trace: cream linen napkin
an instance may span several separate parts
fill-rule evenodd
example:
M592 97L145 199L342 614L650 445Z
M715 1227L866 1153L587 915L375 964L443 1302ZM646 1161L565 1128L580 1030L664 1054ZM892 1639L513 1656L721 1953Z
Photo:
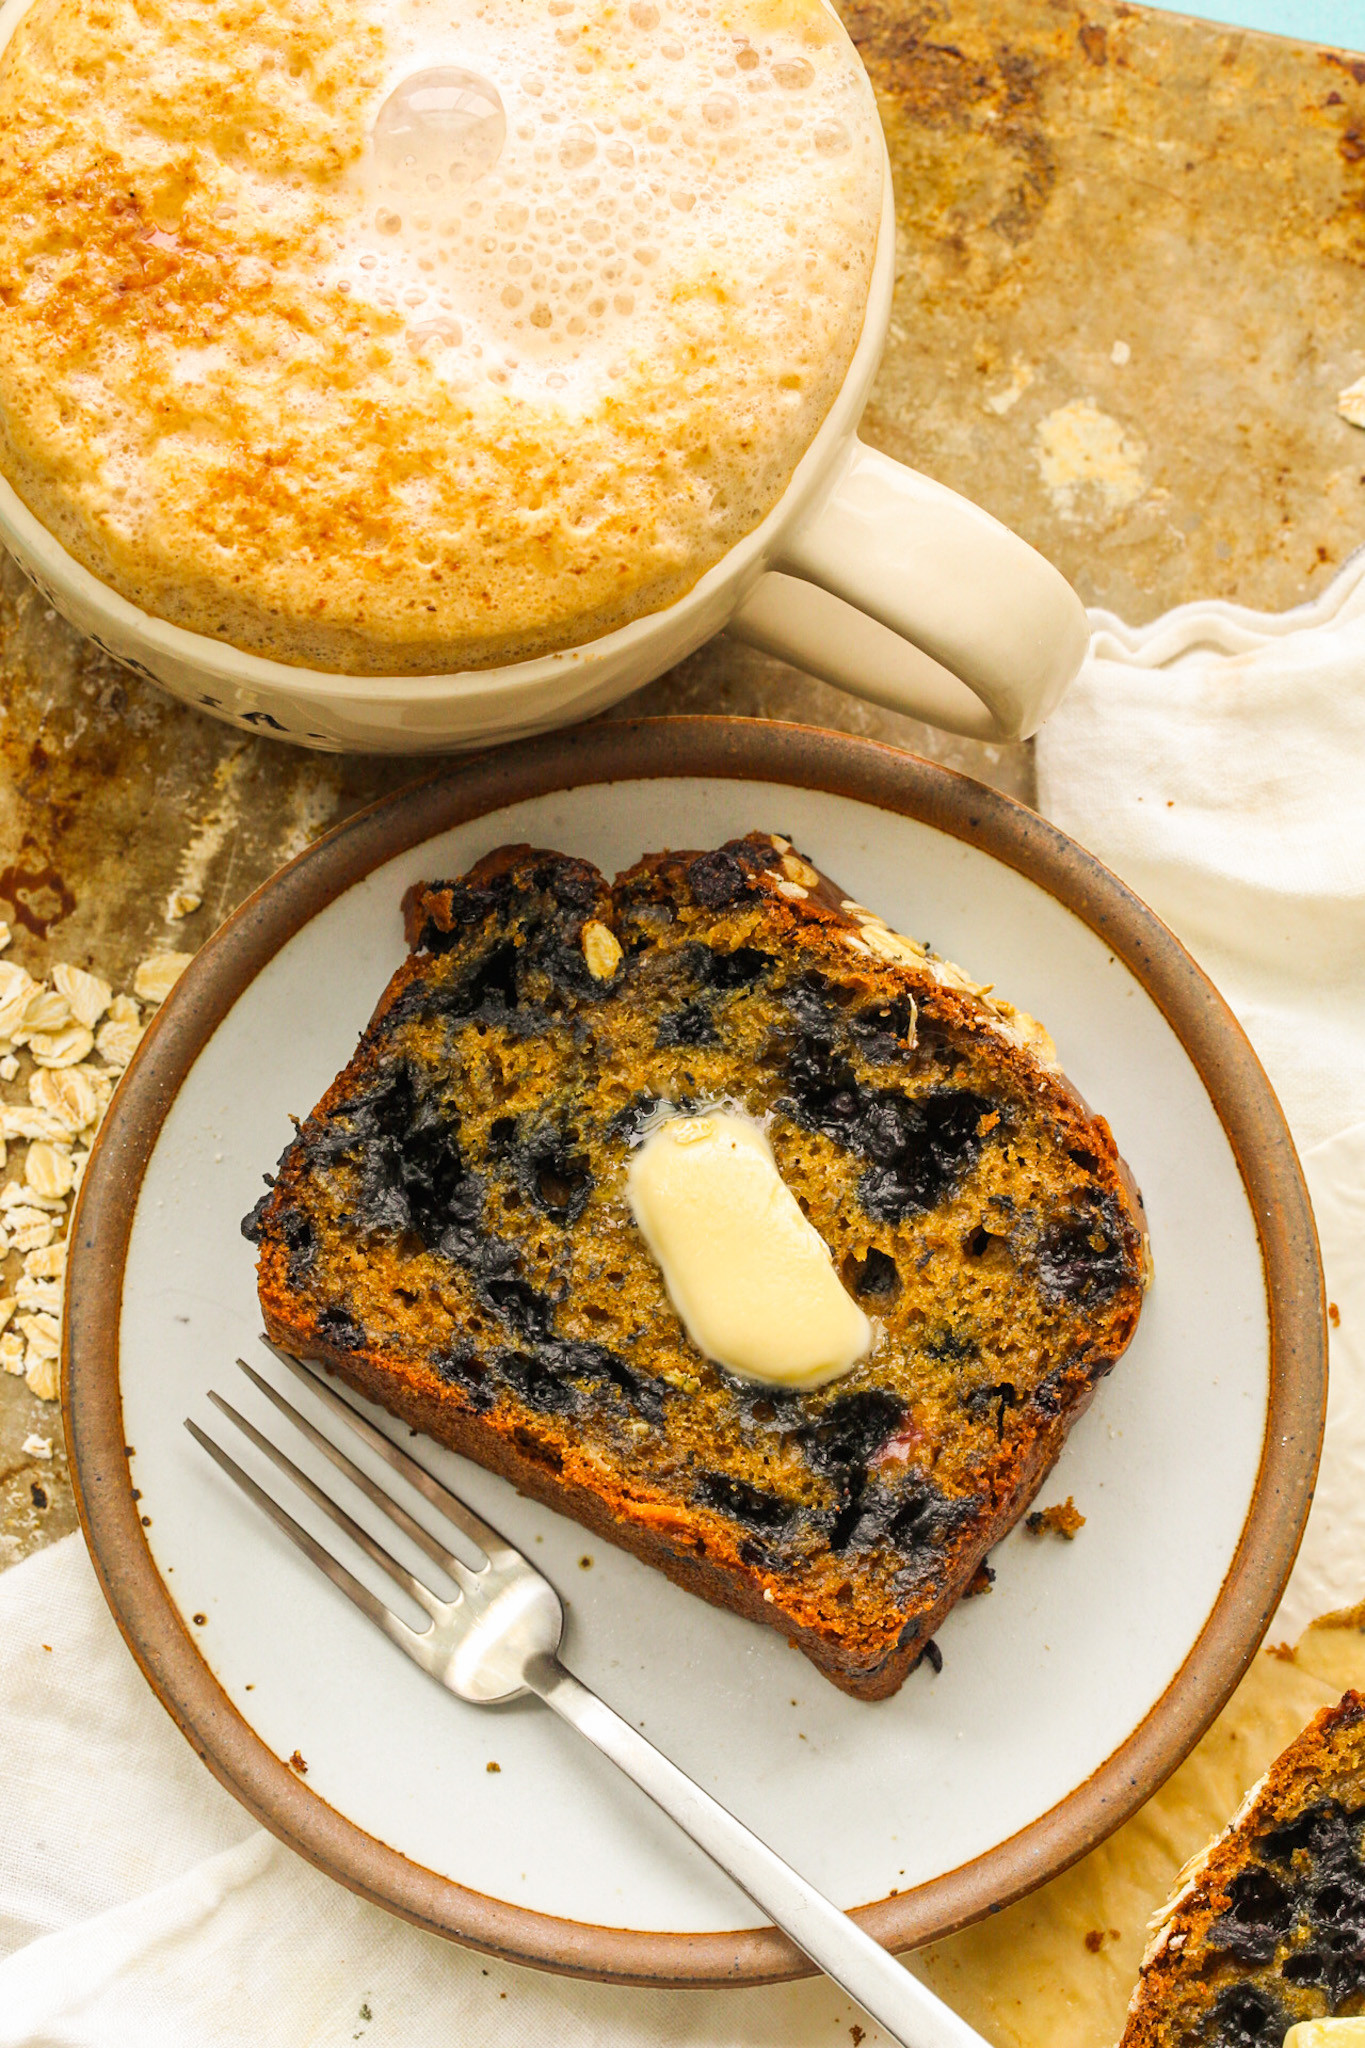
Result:
M70 1537L0 1577L0 2043L6 2048L316 2048L359 2041L374 2048L638 2048L657 2043L733 2048L835 2048L863 2016L826 1981L739 1992L667 1993L598 1987L489 1961L412 1928L332 1883L260 1830L202 1768L144 1684L109 1616L78 1535Z
M1359 551L1318 600L1284 614L1268 615L1217 602L1184 605L1144 627L1129 628L1110 614L1093 611L1091 657L1066 700L1038 738L1039 808L1114 870L1176 931L1236 1011L1269 1073L1302 1150L1365 1119L1365 550Z
M1365 1262L1365 550L1360 550L1317 600L1284 614L1268 615L1220 602L1188 604L1139 629L1093 611L1090 661L1038 741L1039 808L1128 882L1182 938L1236 1012L1263 1062L1300 1147L1322 1237L1328 1292L1341 1320L1333 1332L1328 1445L1304 1550L1274 1627L1292 1642L1315 1615L1365 1596L1365 1300L1358 1296Z
M199 1765L145 1687L108 1616L78 1538L72 1537L0 1579L0 2048L302 2048L335 2043L581 2048L819 2048L882 2037L824 1980L749 1992L663 1993L588 1986L489 1962L411 1929L333 1885L257 1829ZM1281 1633L1365 1593L1365 1171L1365 560L1313 606L1273 619L1219 605L1189 606L1137 632L1099 614L1092 660L1039 746L1043 809L1097 851L1168 919L1225 990L1265 1060L1303 1145L1340 1324L1334 1332L1329 1446L1308 1538L1281 1614ZM995 2021L1010 1987L981 1981L1010 1968L989 1955L970 1982L949 1952L927 1973L1001 2037L1029 2039L1027 2026Z

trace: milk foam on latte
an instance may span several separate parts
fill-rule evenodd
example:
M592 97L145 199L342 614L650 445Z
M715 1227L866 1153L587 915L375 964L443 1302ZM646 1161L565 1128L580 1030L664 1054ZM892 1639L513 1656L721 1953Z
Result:
M0 467L38 518L97 576L153 614L284 661L360 674L433 673L514 661L583 642L677 599L775 504L844 378L861 329L880 212L883 148L870 86L846 34L822 0L36 0L0 60Z

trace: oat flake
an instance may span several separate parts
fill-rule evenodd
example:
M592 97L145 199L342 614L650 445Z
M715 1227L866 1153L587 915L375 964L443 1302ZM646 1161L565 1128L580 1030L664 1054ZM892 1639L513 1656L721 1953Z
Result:
M0 1219L13 1228L16 1224L16 1217L11 1212L22 1209L27 1212L22 1221L33 1221L44 1210L62 1211L64 1204L60 1198L41 1197L29 1186L11 1179L0 1193Z
M27 1311L49 1311L56 1315L60 1312L63 1291L61 1282L53 1279L33 1279L26 1275L18 1281L16 1288L16 1298L19 1307Z
M53 1199L64 1197L70 1191L74 1177L74 1168L70 1153L45 1142L30 1144L25 1164L26 1183L38 1194Z
M92 1029L109 1006L112 995L110 984L94 974L66 962L58 962L53 970L52 978L58 991L66 998L72 1017L79 1023Z
M111 1092L108 1075L84 1065L74 1065L63 1069L39 1069L29 1079L29 1095L33 1106L52 1117L74 1136L96 1122Z
M72 1022L72 1013L66 997L57 990L41 987L36 985L25 1007L19 1027L10 1034L16 1045L22 1045L30 1041L34 1035L54 1033L62 1030Z
M55 1227L50 1220L44 1219L43 1223L27 1225L13 1231L11 1237L11 1249L24 1252L50 1244L55 1234Z
M50 1313L40 1312L17 1315L15 1323L16 1329L25 1337L29 1350L55 1358L59 1355L60 1343L60 1325Z
M111 1004L108 1016L96 1038L96 1050L111 1068L121 1071L130 1061L143 1035L138 1006L127 996L119 996Z
M60 1122L45 1111L16 1104L2 1104L0 1108L0 1134L7 1139L42 1140L61 1142L64 1136L64 1129ZM5 1206L4 1196L0 1194L0 1207Z
M599 981L611 980L622 959L622 949L614 933L599 920L589 920L583 925L581 937L582 950L590 973Z
M28 1003L38 986L24 968L15 963L0 962L0 1038L11 1039L18 1028Z
M134 978L134 994L145 1001L158 1004L165 1000L193 957L190 953L165 952L149 956L139 965Z
M38 1350L30 1343L25 1359L25 1378L30 1391L41 1400L56 1401L60 1394L60 1371L58 1354Z
M35 1034L29 1040L29 1049L38 1066L50 1068L62 1068L84 1061L94 1046L93 1034L86 1026L71 1023L66 1029L54 1034Z

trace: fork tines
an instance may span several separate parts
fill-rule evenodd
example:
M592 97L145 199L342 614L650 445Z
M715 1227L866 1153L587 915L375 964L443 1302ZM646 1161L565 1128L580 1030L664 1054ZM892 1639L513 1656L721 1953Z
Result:
M502 1537L356 1410L308 1366L266 1339L267 1348L352 1432L467 1537L490 1562L509 1550ZM418 1654L426 1632L413 1631L304 1528L211 1437L188 1417L184 1426L234 1483L364 1612L411 1654ZM473 1590L486 1566L474 1571L426 1528L242 1358L235 1361L253 1385L295 1429L455 1582L461 1593ZM435 1621L447 1614L454 1603L434 1594L271 1440L215 1390L207 1397L292 1483Z

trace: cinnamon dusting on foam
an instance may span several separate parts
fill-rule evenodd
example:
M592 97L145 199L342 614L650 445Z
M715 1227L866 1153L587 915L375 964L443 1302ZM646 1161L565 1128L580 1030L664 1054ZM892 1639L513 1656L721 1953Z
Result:
M244 8L222 0L37 0L0 60L0 467L47 527L92 571L150 612L279 659L358 673L425 673L505 662L576 644L673 601L770 509L842 383L860 331L879 218L883 152L871 90L850 42L822 0L606 0L280 0Z

